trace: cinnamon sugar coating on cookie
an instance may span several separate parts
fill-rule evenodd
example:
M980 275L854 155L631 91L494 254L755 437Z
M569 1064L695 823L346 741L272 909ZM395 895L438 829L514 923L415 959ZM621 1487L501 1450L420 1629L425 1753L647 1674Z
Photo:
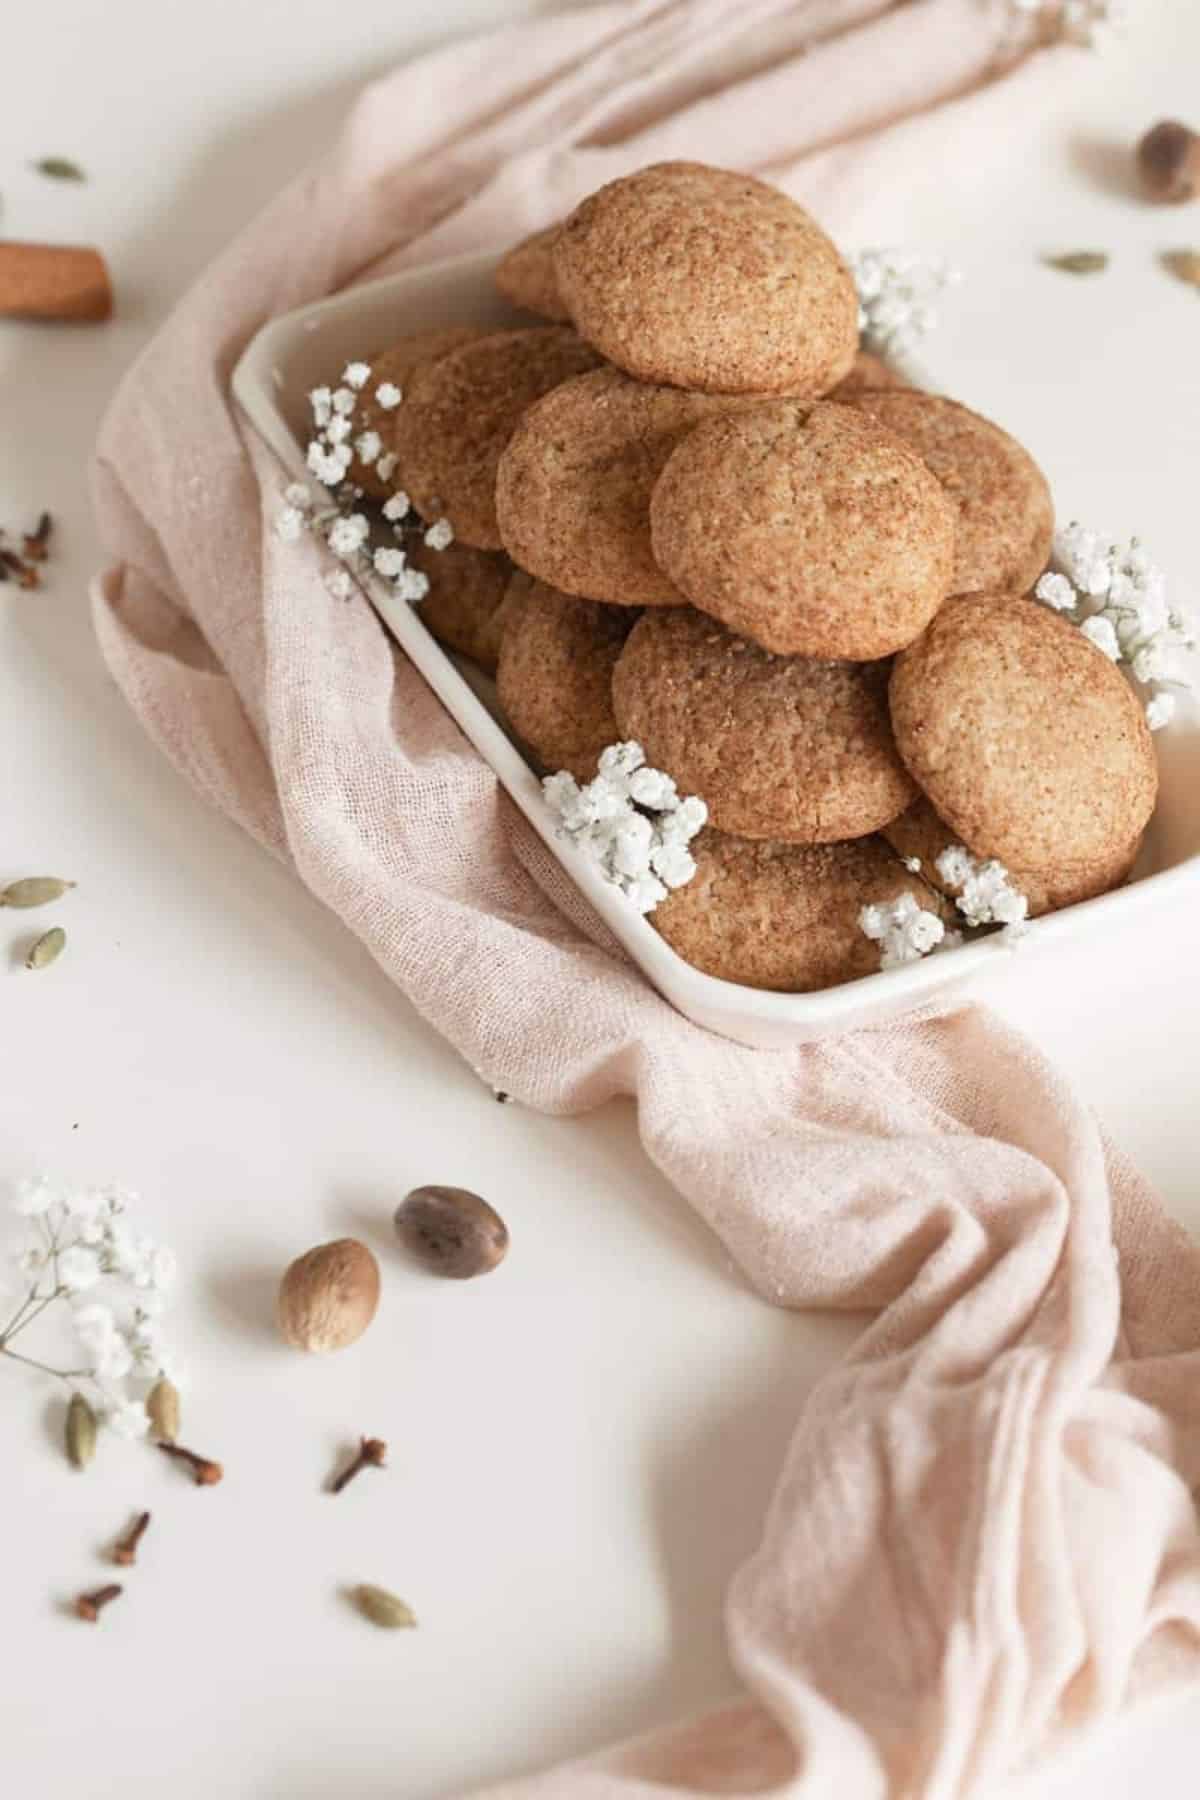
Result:
M501 296L517 307L557 322L569 322L569 314L559 292L554 266L553 247L561 228L560 222L525 237L509 250L497 266L493 281Z
M776 653L868 661L889 655L917 637L949 592L954 556L955 509L938 481L909 445L856 409L827 402L809 403L787 400L704 421L686 436L673 453L651 496L651 532L655 560L696 606Z
M512 558L523 568L567 592L620 605L680 606L685 598L653 559L650 532L651 491L673 449L692 426L714 413L747 405L746 400L636 382L616 369L603 368L565 382L528 408L500 460L495 503L501 534Z
M863 934L858 917L864 905L890 902L909 891L924 909L931 906L930 895L904 870L883 840L871 835L848 843L802 846L739 839L708 827L690 845L698 867L693 879L658 905L650 920L669 944L692 965L715 977L762 989L789 992L810 992L879 971L879 946Z
M995 857L1013 870L1073 869L1118 861L1144 829L1156 802L1158 776L1152 740L1136 695L1117 667L1074 626L1034 601L993 594L949 600L920 640L896 660L888 694L897 746L908 768L937 811L964 844Z
M956 555L952 589L953 593L998 592L1027 593L1047 565L1054 532L1054 507L1049 485L1032 457L1014 438L986 418L949 399L913 390L885 390L860 388L849 400L911 445L941 481L957 507Z
M448 516L457 540L477 549L503 549L496 518L495 487L499 458L526 408L559 383L597 365L598 354L569 328L549 326L491 333L418 368L411 377L403 405L396 409L395 443L407 488L417 510L425 517Z
M599 753L618 738L612 707L612 672L636 613L566 595L520 572L512 579L507 598L497 677L499 699L514 730L547 770L567 769L583 782L595 776Z
M489 333L469 326L449 326L410 334L369 358L371 376L358 396L353 421L354 437L373 432L380 436L384 455L396 455L395 439L398 407L385 407L377 398L378 389L391 384L404 394L415 370L424 363L431 362L466 343L480 339ZM378 458L366 464L356 455L348 470L347 478L374 499L385 500L406 484L399 462L385 477L380 475Z
M782 192L752 177L689 162L655 164L600 188L569 215L553 248L558 287L578 330L612 362L639 379L706 391L817 394L827 391L850 370L858 345L858 301L852 277L833 244L812 218Z
M437 640L467 657L489 673L495 673L506 616L505 599L513 573L512 564L506 556L452 544L442 551L424 554L419 565L429 581L429 589L419 608L419 617Z
M626 642L613 676L613 707L620 738L639 741L650 763L672 775L681 790L703 795L714 827L741 837L815 844L862 836L895 818L911 801L916 789L895 748L887 706L888 665L776 656L690 608L645 613Z

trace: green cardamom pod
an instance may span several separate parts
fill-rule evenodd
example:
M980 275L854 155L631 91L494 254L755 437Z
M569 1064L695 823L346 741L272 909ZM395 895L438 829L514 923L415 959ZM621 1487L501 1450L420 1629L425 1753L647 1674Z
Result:
M181 1407L179 1392L171 1381L162 1376L154 1385L145 1400L145 1409L150 1420L152 1434L158 1442L175 1443L179 1435Z
M387 1629L409 1629L417 1627L417 1620L411 1609L405 1602L386 1590L374 1585L363 1584L353 1588L351 1597L358 1610L364 1617L377 1626Z
M25 965L28 970L39 970L47 967L57 960L66 945L66 932L60 927L54 927L37 939L28 952Z
M1102 272L1108 267L1110 259L1108 253L1096 251L1077 251L1056 255L1049 255L1043 259L1049 267L1065 272L1084 275Z
M75 886L74 882L52 877L27 877L12 882L0 892L0 905L16 908L35 908L54 902Z
M78 1391L73 1393L68 1408L65 1432L65 1442L69 1460L76 1469L83 1469L91 1462L95 1451L97 1436L97 1421L95 1413L84 1395Z

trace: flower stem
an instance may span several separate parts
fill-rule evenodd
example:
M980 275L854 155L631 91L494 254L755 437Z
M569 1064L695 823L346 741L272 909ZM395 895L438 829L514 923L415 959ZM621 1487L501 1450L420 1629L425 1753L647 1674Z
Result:
M26 1317L21 1316L35 1299L36 1295L31 1294L24 1304L16 1322L8 1327L0 1338L0 1348L6 1347L10 1340L24 1330L55 1300L61 1297L65 1290L56 1286L53 1292L41 1298Z
M0 1349L0 1354L54 1377L66 1381L80 1379L92 1375L89 1369L59 1370L27 1356L16 1352L4 1345Z

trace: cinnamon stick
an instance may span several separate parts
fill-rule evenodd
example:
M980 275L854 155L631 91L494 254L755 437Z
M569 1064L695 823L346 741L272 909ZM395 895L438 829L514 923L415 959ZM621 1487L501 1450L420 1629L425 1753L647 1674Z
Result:
M0 316L84 322L106 320L113 311L113 294L107 266L100 252L90 247L37 244L0 240Z

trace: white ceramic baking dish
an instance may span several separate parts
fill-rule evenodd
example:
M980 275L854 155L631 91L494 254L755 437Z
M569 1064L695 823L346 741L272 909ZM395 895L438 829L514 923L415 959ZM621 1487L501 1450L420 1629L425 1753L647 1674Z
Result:
M385 624L540 835L648 979L681 1013L710 1030L752 1046L777 1047L867 1025L946 998L1010 951L994 938L817 993L791 995L759 991L710 977L687 964L591 865L556 835L554 820L542 800L539 779L512 741L497 713L492 687L435 641L421 622L420 611L395 598L386 580L370 575L363 580L368 597ZM301 308L271 322L250 342L233 375L234 396L252 424L277 454L289 477L311 483L305 465L310 389L337 377L343 366L413 330L450 323L507 325L532 322L500 301L491 284L495 255L467 257L377 282ZM1200 730L1194 708L1183 707L1174 725L1157 736L1162 776L1160 802L1132 883L1113 893L1034 922L1021 954L1039 954L1061 937L1104 932L1120 916L1148 906L1200 869ZM937 387L926 372L914 367L906 371L919 386Z

